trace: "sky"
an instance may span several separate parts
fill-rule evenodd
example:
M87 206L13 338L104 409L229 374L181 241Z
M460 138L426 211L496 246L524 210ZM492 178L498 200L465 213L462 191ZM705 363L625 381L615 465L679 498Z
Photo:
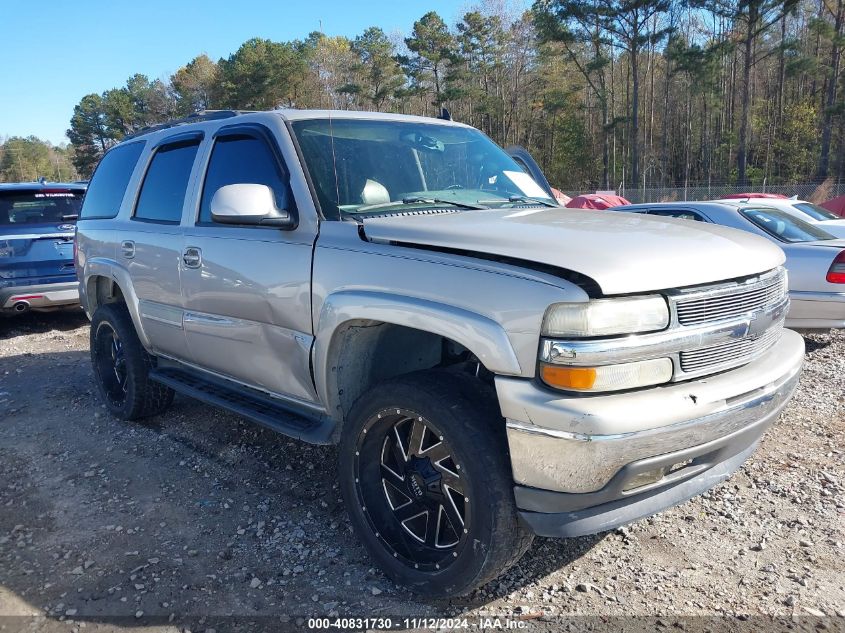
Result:
M35 2L0 0L0 136L36 136L53 144L68 143L66 132L74 107L84 95L122 86L130 75L140 73L164 80L201 52L216 60L229 55L252 36L282 41L300 39L321 28L328 35L356 36L370 26L380 26L388 35L395 31L409 34L414 21L430 10L436 11L451 25L474 3L464 0L428 0L421 4L400 0L311 0L291 2L287 0L130 0L43 0Z

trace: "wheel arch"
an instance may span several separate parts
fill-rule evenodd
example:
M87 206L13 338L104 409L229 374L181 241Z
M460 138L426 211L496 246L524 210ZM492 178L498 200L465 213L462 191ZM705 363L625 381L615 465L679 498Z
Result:
M451 346L468 351L487 370L495 374L520 375L521 369L512 345L504 329L489 318L466 310L430 301L377 292L359 291L345 291L329 296L324 303L317 322L313 364L316 387L329 415L336 419L338 435L345 418L357 398L374 384L394 376L439 366L445 347Z
M141 326L138 300L131 283L128 272L107 259L92 258L87 262L84 280L82 284L83 306L90 319L98 307L105 303L122 302L126 305L139 338L142 344L146 349L150 349L148 339Z

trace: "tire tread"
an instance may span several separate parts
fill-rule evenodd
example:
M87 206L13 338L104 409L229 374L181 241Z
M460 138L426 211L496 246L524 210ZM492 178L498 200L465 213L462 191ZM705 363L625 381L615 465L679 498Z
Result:
M146 351L141 344L127 307L124 303L115 302L101 305L93 315L91 329L91 344L92 362L95 348L94 339L98 325L103 321L109 322L116 331L122 342L129 372L127 378L132 383L127 390L127 401L121 410L106 403L112 413L125 420L137 420L164 412L172 403L175 393L172 389L149 378L149 372L155 365L155 358Z
M436 369L403 375L381 383L359 398L351 410L341 445L341 451L350 449L348 433L354 431L357 422L377 403L392 396L396 406L402 405L402 394L412 390L425 400L435 403L446 403L455 418L464 421L463 430L469 436L461 438L473 449L472 458L482 463L482 469L488 473L488 478L484 481L485 503L494 508L490 547L484 549L484 559L472 576L462 578L454 584L438 585L435 581L414 583L413 590L431 597L455 597L467 594L498 576L517 562L529 548L533 540L533 533L520 521L515 504L505 428L494 389L471 375L447 370Z

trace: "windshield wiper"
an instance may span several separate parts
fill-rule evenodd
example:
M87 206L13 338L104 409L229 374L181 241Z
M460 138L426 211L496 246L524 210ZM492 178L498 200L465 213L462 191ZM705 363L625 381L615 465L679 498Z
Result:
M461 208L475 210L481 210L488 209L488 207L482 205L459 202L456 201L439 198L416 196L403 198L402 203L407 204L421 203L428 204L446 204L455 206Z
M539 198L530 197L526 196L515 195L508 197L507 202L512 202L533 203L548 207L559 208L561 205ZM478 200L482 203L489 203L504 202L504 200Z
M394 201L363 206L358 208L354 211L350 211L351 214L356 214L377 209L393 207L414 204L438 204L451 205L460 208L474 210L484 210L490 208L485 206L460 202L439 198L416 196L404 197L401 201Z

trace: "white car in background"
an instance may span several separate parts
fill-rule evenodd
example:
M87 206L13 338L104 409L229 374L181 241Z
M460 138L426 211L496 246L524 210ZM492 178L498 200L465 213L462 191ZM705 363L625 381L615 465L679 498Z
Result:
M772 199L758 200L751 199L747 200L718 200L714 202L721 202L734 203L741 202L745 204L758 206L763 203L767 207L783 211L803 221L820 226L825 231L838 238L845 238L845 219L818 205L807 201L795 199Z
M779 246L785 253L791 304L785 325L789 328L803 330L826 330L832 328L845 328L845 240L835 238L824 225L810 223L785 210L774 208L773 202L795 202L783 200L730 200L694 202L647 203L615 207L609 211L634 213L712 223L738 229L765 237Z

